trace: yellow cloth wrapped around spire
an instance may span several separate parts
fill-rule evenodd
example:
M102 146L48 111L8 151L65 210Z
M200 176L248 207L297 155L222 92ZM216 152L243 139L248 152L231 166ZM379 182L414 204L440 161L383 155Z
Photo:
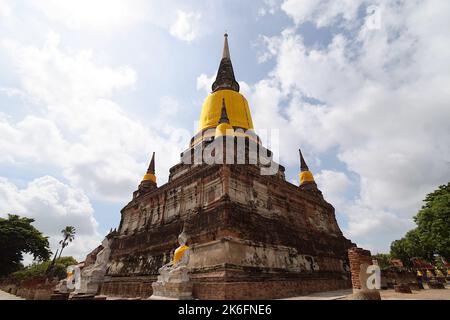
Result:
M156 185L156 176L153 174L148 174L144 175L142 182L143 181L151 181L155 183Z
M230 90L220 90L214 93L213 93L207 97L203 105L199 125L199 132L211 128L215 128L218 126L221 115L223 103L224 99L227 107L227 113L231 127L238 127L246 130L253 129L253 124L248 103L245 97L236 91Z
M155 185L157 181L155 173L155 152L154 152L151 159L148 169L142 180L143 183L148 182L153 182Z
M309 171L304 171L299 174L300 181L300 185L304 185L302 184L309 182L314 182L314 178L312 173Z

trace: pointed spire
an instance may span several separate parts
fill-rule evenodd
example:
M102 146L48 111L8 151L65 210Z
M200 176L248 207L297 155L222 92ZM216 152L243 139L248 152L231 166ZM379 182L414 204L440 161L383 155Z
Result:
M228 40L228 35L226 32L224 36L225 37L224 41L224 45L222 59L231 59L230 54Z
M141 187L144 183L144 185L150 182L151 183L156 185L155 165L155 153L153 153L151 161L146 173L143 178L141 185Z
M299 148L300 159L300 163L301 171L299 175L300 183L300 188L304 190L308 190L313 191L319 195L321 195L321 192L317 189L317 185L314 179L314 177L307 164L300 149Z
M228 117L226 106L225 99L223 99L222 106L221 117L219 121L219 124L225 123L230 124L230 121Z
M228 36L227 32L224 36L225 38L222 58L217 75L216 81L212 84L212 91L215 92L221 90L231 90L239 92L240 91L240 87L237 81L236 81L232 64L231 59L228 41Z
M148 169L147 172L147 174L155 174L155 152L153 152L152 158Z
M302 154L301 149L299 149L300 158L300 162L301 172L304 172L309 171L309 167L308 167L304 158Z

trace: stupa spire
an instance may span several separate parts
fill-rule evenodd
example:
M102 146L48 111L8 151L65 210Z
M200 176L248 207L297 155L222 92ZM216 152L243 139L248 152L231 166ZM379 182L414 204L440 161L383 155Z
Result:
M300 162L300 167L301 171L299 175L300 183L300 188L310 190L317 190L317 185L314 179L314 177L307 164L300 149L299 148Z
M237 81L236 81L232 64L231 59L228 40L228 35L226 32L224 36L225 37L222 57L216 79L212 86L212 91L215 92L221 90L232 90L238 92L240 91L240 87Z
M144 177L142 182L152 182L156 184L155 167L155 152L153 152L149 167L148 166L147 172Z
M231 59L230 51L229 48L228 39L228 35L229 34L225 33L224 38L224 45L222 59Z
M307 165L302 153L301 149L299 149L300 158L300 162L301 172L305 172L310 170L309 169L308 165Z
M148 169L147 172L149 174L155 174L155 152L153 152L152 158Z

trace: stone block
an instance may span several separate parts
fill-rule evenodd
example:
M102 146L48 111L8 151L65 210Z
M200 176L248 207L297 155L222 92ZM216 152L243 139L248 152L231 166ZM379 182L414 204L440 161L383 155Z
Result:
M95 295L91 294L71 294L70 299L71 300L93 300L95 299Z
M442 283L435 281L431 281L427 283L430 289L445 289L445 285Z
M346 296L346 300L381 300L381 296L379 291L377 290L361 290L355 292L351 295L347 297Z
M412 282L407 285L409 286L411 290L418 291L424 288L423 287L421 284L420 284L416 282Z
M151 300L158 299L158 297L164 298L168 298L180 300L193 300L192 294L193 290L193 283L189 282L185 282L175 283L168 282L164 283L156 282L152 284L153 290L153 294L150 298Z
M70 293L54 293L50 296L50 300L68 300L69 298Z
M398 284L400 285L395 285L394 288L395 292L400 293L412 294L411 288L406 284Z

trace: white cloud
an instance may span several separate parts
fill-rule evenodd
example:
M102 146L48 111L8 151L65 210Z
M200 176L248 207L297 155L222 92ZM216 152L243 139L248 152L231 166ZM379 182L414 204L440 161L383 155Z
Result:
M277 11L279 9L281 0L264 0L263 3L263 4L258 10L258 15L261 17L263 17L270 14L270 15L274 15Z
M83 32L84 31L107 33L111 34L118 30L129 29L133 27L142 25L144 29L150 25L163 30L178 39L188 42L192 41L204 33L204 28L205 20L201 12L207 10L207 6L202 5L197 7L192 4L186 4L186 1L177 1L137 0L130 1L116 0L67 0L63 1L55 0L46 0L36 1L28 0L30 5L43 14L46 19L60 24L70 29ZM187 11L186 7L192 8Z
M92 29L106 31L109 29L114 29L128 26L146 19L145 13L149 10L146 1L140 0L127 1L115 0L67 0L63 1L53 0L41 0L39 1L31 1L31 4L44 13L49 18L64 24L71 29Z
M0 94L4 95L8 97L12 97L16 96L23 97L24 95L24 93L20 90L16 88L6 87L0 87Z
M28 93L41 102L51 105L80 99L109 98L114 91L131 86L136 82L136 74L134 70L126 66L115 69L95 65L92 50L82 50L73 54L65 54L60 47L60 36L55 33L49 33L43 47L39 48L35 46L24 46L13 40L3 40L1 44L9 53L13 60L19 74L24 77L23 84ZM60 80L64 80L64 86L60 86ZM89 109L88 105L83 108Z
M210 94L212 89L212 85L216 78L216 75L211 75L213 76L209 77L205 74L201 74L201 75L197 77L197 90L204 90L206 94Z
M277 37L270 37L262 35L259 35L258 39L255 44L256 47L261 48L263 49L259 50L257 60L258 58L258 63L263 63L271 59L276 55L278 51L278 46L282 44L278 42L279 38Z
M69 145L62 137L60 132L57 127L52 121L38 117L33 116L29 116L13 125L10 124L8 118L0 113L0 135L3 139L0 139L0 148L2 152L0 155L0 163L7 163L14 164L16 160L27 161L37 164L46 164L64 162L65 156L60 152L68 149Z
M323 170L314 176L319 188L323 193L326 199L334 205L336 206L344 200L345 194L352 183L351 181L345 173L336 171L328 170Z
M276 58L276 66L269 77L256 85L250 98L256 126L281 128L281 155L288 164L298 160L294 151L300 144L314 154L323 154L330 150L338 150L338 157L350 171L358 175L360 192L357 198L339 202L344 196L335 196L337 210L347 217L349 224L345 234L359 243L371 244L375 250L387 250L389 243L402 235L411 225L411 218L421 206L421 199L439 185L450 181L450 132L448 128L450 92L450 76L442 70L450 69L450 23L446 13L450 11L450 3L446 1L377 2L382 13L381 28L377 30L369 29L355 13L360 3L343 2L341 9L329 1L305 2L287 0L283 7L297 23L312 21L319 26L339 27L343 19L353 26L360 26L353 33L336 33L331 43L326 48L308 47L295 29L287 29L278 37L266 38L274 44L268 47L268 56ZM320 183L327 189L334 189L324 183L325 173L319 175Z
M50 237L51 250L55 253L61 236L60 232L65 226L70 225L75 227L77 234L74 242L64 251L63 255L72 255L80 260L84 260L86 253L96 247L101 239L97 229L97 223L93 216L94 211L88 198L82 190L69 186L50 176L44 176L28 183L25 188L20 189L10 181L4 178L0 177L0 216L5 217L9 213L27 217L35 219L34 226L45 235Z
M114 93L133 87L137 79L135 71L126 66L114 68L97 64L91 51L73 51L60 48L59 37L52 33L43 47L25 46L11 40L3 41L3 47L8 53L22 84L20 90L25 93L30 104L34 108L36 115L29 115L23 120L15 122L5 117L0 117L0 129L7 139L1 139L0 143L8 152L0 156L0 162L46 163L63 172L65 178L94 198L123 203L129 200L148 164L148 158L151 151L165 155L167 161L157 164L159 182L167 179L169 167L178 161L182 140L172 141L172 133L179 135L177 129L157 121L152 128L141 122L126 115L121 107L113 99ZM160 114L156 113L155 118L166 119L175 112L168 113L167 100L165 106Z
M340 19L348 22L355 19L357 15L359 6L365 1L357 0L343 0L339 1L329 0L286 0L281 7L295 22L297 24L301 24L307 21L310 21L315 23L317 27L325 27L337 22Z
M7 0L0 0L0 17L5 19L10 17L12 13L12 9L11 9L10 5Z
M176 21L174 22L170 28L170 34L175 37L183 41L190 42L194 40L198 37L200 30L199 26L199 22L201 22L202 15L197 12L186 12L178 9Z

